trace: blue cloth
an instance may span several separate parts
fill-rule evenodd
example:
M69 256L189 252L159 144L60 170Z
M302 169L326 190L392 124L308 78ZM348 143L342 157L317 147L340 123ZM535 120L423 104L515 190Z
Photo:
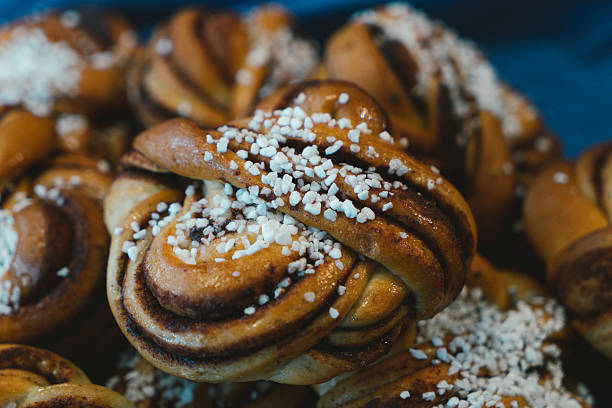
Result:
M489 56L500 76L528 95L542 112L549 126L561 137L567 154L572 157L592 142L612 139L612 126L610 122L612 90L612 2L600 0L575 1L561 0L556 1L518 0L504 2L487 0L412 0L413 5L424 10L431 16L444 21L464 36L477 42ZM71 7L85 4L121 8L140 26L149 26L179 6L194 1L98 0L23 0L17 3L13 0L0 0L0 20L8 20L33 11L51 7ZM378 3L365 0L292 0L283 2L299 16L304 30L322 40L354 11ZM214 6L247 10L259 1L223 1L201 2Z

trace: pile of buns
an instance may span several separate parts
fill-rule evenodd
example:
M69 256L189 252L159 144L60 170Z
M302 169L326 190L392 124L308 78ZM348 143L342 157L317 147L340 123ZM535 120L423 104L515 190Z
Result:
M571 162L562 157L560 143L527 98L500 79L478 47L406 4L396 3L357 13L321 46L299 33L292 15L279 5L262 5L245 14L187 6L159 24L143 43L127 20L118 13L98 10L53 10L0 25L0 407L507 407L590 407L595 403L576 368L577 350L585 342L606 361L612 354L612 143L591 147Z

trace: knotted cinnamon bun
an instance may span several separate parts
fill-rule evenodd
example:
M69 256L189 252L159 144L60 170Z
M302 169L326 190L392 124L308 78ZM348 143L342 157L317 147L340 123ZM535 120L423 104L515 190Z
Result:
M415 344L409 349L350 375L342 376L316 387L322 395L318 403L319 408L335 407L499 407L503 408L530 407L588 407L592 398L583 385L579 385L582 397L570 391L563 385L565 380L560 356L562 350L558 343L563 341L566 335L563 308L549 298L526 295L542 292L537 283L523 275L501 273L481 257L475 257L474 267L468 272L467 287L453 304L430 320L420 322Z
M136 44L136 38L125 18L113 13L96 11L69 11L53 12L29 16L0 28L0 106L21 106L38 115L47 115L54 112L77 112L95 114L118 109L125 103L124 68Z
M525 226L527 234L538 253L547 264L547 281L572 314L574 324L587 341L612 360L612 279L612 198L612 145L608 143L587 150L579 156L575 164L559 162L544 169L533 182L526 199L524 207Z
M69 361L51 352L28 346L9 344L2 344L0 348L0 406L17 408L68 407L117 408L133 408L132 404L119 394L104 387L92 384L86 375L77 367Z
M315 406L316 394L310 387L285 385L264 381L241 383L223 383L219 384L197 383L170 375L156 369L134 351L130 350L121 356L117 372L108 381L106 386L122 394L139 408L199 408L203 407L230 408L286 407L305 408Z
M423 14L403 4L396 3L359 13L327 42L321 75L353 82L364 88L386 109L395 130L394 142L415 154L431 161L438 166L465 195L474 212L482 242L494 242L512 206L517 180L523 181L528 178L524 175L558 152L556 138L544 131L540 117L526 99L499 80L493 68L479 50L471 43L460 38L440 23L431 21Z
M134 141L134 151L122 160L127 169L114 182L105 201L105 221L113 233L106 285L111 308L126 337L148 361L163 371L192 380L214 382L268 379L289 384L313 384L379 359L408 332L413 320L431 317L451 303L460 291L475 248L475 230L471 212L458 192L437 173L390 144L385 116L373 99L353 85L335 81L301 83L281 89L261 102L253 115L207 132L185 119L170 120L141 133Z
M41 345L66 354L86 365L101 357L101 353L108 350L112 344L113 322L104 299L103 282L109 241L102 217L102 199L112 179L107 169L100 170L99 160L83 156L57 156L39 164L43 169L38 172L31 169L29 174L14 181L11 193L2 199L0 213L0 342L16 342Z
M244 16L225 11L213 11L192 7L180 10L170 21L160 27L152 37L149 46L138 54L129 74L128 89L131 102L143 122L149 126L178 115L185 116L206 127L218 126L232 119L246 115L258 100L282 86L305 78L313 70L316 63L316 50L310 41L297 35L292 26L292 18L288 11L278 5L265 5L257 8Z

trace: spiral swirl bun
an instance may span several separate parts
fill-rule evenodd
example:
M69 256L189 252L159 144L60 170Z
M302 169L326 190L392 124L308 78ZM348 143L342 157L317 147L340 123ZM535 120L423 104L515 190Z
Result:
M214 11L191 7L181 10L167 23L161 26L153 36L148 47L138 54L129 74L128 82L130 99L141 119L148 126L178 115L185 116L206 127L218 126L234 118L246 115L260 98L290 82L304 79L314 68L316 61L316 50L311 42L296 35L292 26L292 18L284 8L276 5L260 6L243 17L230 12Z
M563 326L563 313L559 305L542 297L522 296L529 293L544 292L535 281L523 275L498 271L482 257L477 256L467 278L467 287L454 304L430 320L420 323L415 343L411 348L349 375L345 375L315 387L321 395L317 406L321 408L336 407L447 407L490 406L513 407L555 406L590 407L586 400L561 385L564 375L559 357L560 351L558 344L565 341L569 333Z
M18 179L12 192L3 202L0 212L0 342L19 342L42 345L68 354L86 364L93 358L100 358L98 352L108 350L110 334L115 332L101 291L109 242L102 217L102 199L111 182L111 175L98 170L98 160L83 156L61 156L47 161L45 170ZM81 331L84 327L105 329L105 337L90 330Z
M0 348L0 404L4 407L26 408L57 407L125 408L134 408L130 402L117 393L100 386L92 384L84 373L68 360L48 351L28 346L9 344L2 344Z
M575 326L592 345L612 360L612 279L612 227L609 223L612 219L611 193L612 189L612 147L609 143L588 149L580 155L575 164L557 163L546 168L535 179L527 196L524 207L525 226L528 236L538 253L547 264L547 279L574 318Z
M3 63L1 69L14 71L13 75L2 83L0 94L0 105L20 105L38 115L46 115L56 112L75 112L101 115L125 105L124 68L136 45L135 35L126 20L121 16L107 12L79 11L69 10L64 12L53 12L31 16L0 28L0 51Z
M285 88L263 100L253 116L207 132L185 119L171 120L143 132L134 140L135 153L124 157L124 165L133 165L114 182L105 203L107 226L118 233L112 240L108 271L108 297L117 321L130 341L145 358L164 371L198 381L254 380L265 379L294 384L314 384L382 357L400 337L408 321L432 316L452 301L461 288L475 245L473 220L465 202L453 187L431 170L378 137L387 137L385 116L375 102L352 84L329 81L304 83Z
M353 82L364 88L386 109L395 130L396 142L411 152L436 164L465 195L474 212L482 242L494 241L512 206L517 175L521 181L523 173L555 153L556 140L543 131L541 120L528 101L497 79L494 69L473 44L459 38L442 24L431 21L423 14L403 4L397 3L359 13L327 42L322 76Z

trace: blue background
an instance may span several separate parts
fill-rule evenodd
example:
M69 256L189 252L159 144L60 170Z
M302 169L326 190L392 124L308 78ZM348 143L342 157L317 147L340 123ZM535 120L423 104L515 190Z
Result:
M559 1L517 0L513 1L479 0L412 0L413 5L426 11L430 16L441 19L464 36L475 40L486 52L502 77L530 97L543 114L549 126L562 138L566 154L573 156L592 142L612 139L612 102L612 1L595 0L589 1ZM97 0L82 1L68 0L26 0L18 1L0 0L0 20L8 20L32 11L52 7L68 7L80 4L96 4L123 9L139 27L149 27L156 21L167 16L177 6L195 1ZM299 16L302 29L322 40L354 11L378 3L373 1L355 0L324 1L292 0L284 3ZM243 1L227 0L201 3L244 10L251 8L258 1Z

